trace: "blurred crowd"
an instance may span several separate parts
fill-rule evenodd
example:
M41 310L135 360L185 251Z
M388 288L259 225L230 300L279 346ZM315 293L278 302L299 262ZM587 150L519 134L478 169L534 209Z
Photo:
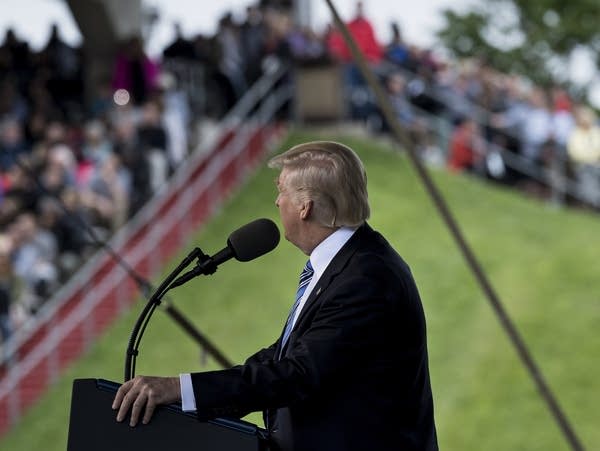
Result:
M357 1L354 17L347 21L348 28L366 59L385 87L398 118L407 131L422 158L429 163L446 166L453 171L469 171L477 175L516 187L536 196L561 203L568 202L600 209L600 144L597 138L600 130L595 111L583 102L576 101L563 86L543 88L520 76L498 72L484 59L455 60L441 56L429 49L405 42L398 24L392 21L389 43L380 43L361 1ZM263 1L247 8L245 18L237 23L231 14L223 15L216 34L210 37L199 35L187 41L179 31L177 40L164 51L163 60L178 59L200 62L208 69L208 95L222 100L209 99L208 103L217 116L230 108L244 91L261 75L272 58L289 62L292 68L321 65L341 68L347 119L364 122L373 132L388 132L389 127L375 103L373 94L365 83L340 32L331 24L320 34L311 29L294 24L292 10L276 2Z
M10 29L6 32L0 51L0 336L4 342L17 327L42 306L98 246L140 209L153 194L157 192L188 152L188 135L189 109L172 76L160 72L159 65L145 55L141 39L132 38L124 42L115 59L112 77L87 100L84 91L84 66L81 49L71 47L62 40L57 26L53 26L47 43L40 51L34 51Z
M347 25L357 44L384 86L398 118L424 160L434 164L443 165L454 171L466 171L521 188L529 193L558 202L572 202L600 210L600 127L594 110L584 103L575 101L564 87L558 86L544 89L517 75L498 72L484 59L455 60L439 57L433 51L404 42L399 25L391 23L391 40L385 45L378 43L372 25L363 11L362 2L357 2L356 15ZM328 56L343 66L350 118L366 121L372 130L385 132L390 128L379 111L339 32L329 30L323 38Z
M95 88L91 100L84 91L85 66L81 49L71 47L61 39L59 29L53 26L47 44L40 51L32 51L27 43L8 30L0 47L0 330L2 341L39 309L95 248L137 212L185 159L194 141L191 124L200 117L222 118L274 62L291 62L288 82L294 82L294 68L317 65L341 69L348 119L364 122L375 133L389 130L339 31L331 25L320 34L294 23L291 2L265 0L248 6L241 21L228 12L220 19L217 32L212 37L199 33L188 40L176 24L174 40L165 47L159 62L146 55L142 39L135 36L123 42L114 62L111 79ZM356 15L348 23L349 30L385 87L398 118L425 161L457 171L467 171L522 188L543 196L555 195L569 201L565 181L574 180L577 199L600 209L600 129L593 109L575 102L561 86L545 91L520 77L497 72L483 60L453 61L404 41L399 25L391 23L391 41L380 44L360 2L356 2ZM291 118L293 109L284 111Z
M386 86L402 122L415 137L415 141L426 159L433 157L435 161L445 163L452 171L471 171L475 174L518 187L534 195L563 203L567 201L600 208L600 148L596 139L600 130L595 112L586 104L575 102L564 88L557 86L547 89L536 86L522 77L498 72L483 60L445 61L428 60L427 64L413 71L403 62L386 74ZM567 191L567 180L576 188Z

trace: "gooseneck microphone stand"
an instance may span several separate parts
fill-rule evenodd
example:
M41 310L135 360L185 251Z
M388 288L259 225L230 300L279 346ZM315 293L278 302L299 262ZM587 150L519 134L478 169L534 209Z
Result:
M175 278L197 258L199 263L194 271L198 274L213 274L216 270L216 265L208 255L204 254L202 249L195 247L182 261L163 281L149 299L146 305L140 314L134 326L129 340L125 358L124 377L124 381L128 381L135 376L135 366L136 358L139 352L139 347L144 332L154 311L160 304L164 295L166 294L168 290L177 285Z

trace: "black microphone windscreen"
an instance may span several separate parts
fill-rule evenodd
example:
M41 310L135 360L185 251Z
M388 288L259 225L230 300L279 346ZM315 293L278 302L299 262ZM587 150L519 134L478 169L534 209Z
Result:
M230 234L227 242L228 246L233 252L235 258L239 261L246 262L254 259L273 250L278 245L280 238L280 234L278 229L274 222L266 218L262 218L253 221L241 227Z

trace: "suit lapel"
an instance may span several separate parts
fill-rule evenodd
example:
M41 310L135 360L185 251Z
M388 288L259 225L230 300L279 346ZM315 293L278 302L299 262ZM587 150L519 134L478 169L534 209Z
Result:
M352 255L356 252L364 238L366 234L373 230L366 223L358 229L348 241L339 251L332 260L322 275L306 301L295 323L292 333L300 327L302 327L302 323L320 295L324 292L331 283L343 270L347 265ZM287 347L291 341L289 339L285 346Z

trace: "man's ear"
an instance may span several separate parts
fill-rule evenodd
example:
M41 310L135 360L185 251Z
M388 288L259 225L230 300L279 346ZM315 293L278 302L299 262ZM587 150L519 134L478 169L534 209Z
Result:
M312 200L307 200L302 202L300 212L300 218L303 220L308 220L310 217L312 212L313 202Z

